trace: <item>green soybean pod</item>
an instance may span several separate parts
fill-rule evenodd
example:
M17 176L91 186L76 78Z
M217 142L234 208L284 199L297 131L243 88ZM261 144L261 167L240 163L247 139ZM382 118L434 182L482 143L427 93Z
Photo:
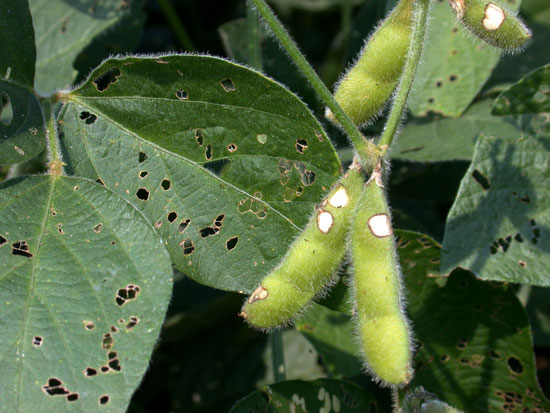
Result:
M448 0L451 7L455 12L458 20L472 33L477 37L488 44L497 47L506 51L514 51L519 49L525 45L532 35L530 31L518 17L512 12L495 2L484 0Z
M398 264L390 214L384 192L380 167L373 172L360 197L351 229L351 251L354 274L355 321L363 355L368 369L384 386L397 387L408 383L412 377L411 356L411 335L407 320L404 314L400 269Z
M379 113L393 93L400 79L407 56L412 30L412 20L414 0L401 0L365 43L356 61L340 79L336 85L334 95L336 100L356 125L364 124ZM334 117L331 111L327 108L325 117L334 122Z
M280 264L262 280L260 284L245 302L241 314L251 326L261 329L266 329L289 324L313 299L324 291L325 286L330 283L346 253L346 238L352 215L364 182L364 178L359 166L355 163L331 190L314 212L304 230L291 246Z

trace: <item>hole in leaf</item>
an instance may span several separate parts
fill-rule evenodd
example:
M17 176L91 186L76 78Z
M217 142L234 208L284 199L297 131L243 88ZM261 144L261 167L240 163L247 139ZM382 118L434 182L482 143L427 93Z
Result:
M106 372L107 374L110 370L110 367L107 365L105 365L100 367L100 371L105 374Z
M527 265L525 261L521 260L519 260L518 263L519 266L523 268L526 268Z
M139 188L137 192L136 193L137 198L144 201L147 201L149 197L149 191L145 188Z
M93 82L96 88L100 92L102 92L108 88L112 84L116 82L121 74L120 70L116 67L115 67L108 70L96 78Z
M232 143L227 146L227 150L230 152L235 152L237 149L237 145Z
M118 333L119 330L118 329L115 325L112 325L110 328L111 332L114 333Z
M205 151L205 158L208 160L212 159L212 145L210 144L208 144Z
M431 98L428 98L428 103L432 104L433 102L434 104L435 99L433 97L429 97Z
M491 358L497 359L497 360L501 358L500 354L494 350L491 350L489 354Z
M214 222L214 226L220 228L222 227L225 216L224 214L221 214L215 218Z
M476 169L472 172L472 176L476 182L478 182L484 190L488 190L491 187L489 179L485 176L477 169Z
M69 19L68 17L67 17L62 20L60 30L62 33L66 33L68 25Z
M180 244L183 248L183 255L188 256L186 255L190 255L194 252L195 248L192 240L190 239L184 239Z
M129 321L126 325L125 327L127 331L131 330L132 329L138 324L139 320L139 318L135 316L130 316Z
M142 179L146 177L147 175L148 177L149 172L147 171L140 171L139 176Z
M304 189L303 187L299 186L296 190L296 196L298 196L299 197L303 195Z
M517 233L514 238L516 241L521 243L524 242L524 239L520 233Z
M500 238L498 239L498 243L502 248L504 252L507 252L510 246L512 239L511 235L505 238L507 239Z
M103 186L105 186L105 185L104 181L100 178L99 177L96 181L97 183Z
M100 223L98 224L93 228L94 232L99 233L101 232L103 225L104 224Z
M458 76L454 74L453 74L449 76L449 81L451 82L455 82L458 78Z
M65 395L69 394L70 392L62 386L62 381L56 378L49 378L47 384L42 386L42 390L47 394L50 396Z
M231 92L236 91L236 87L231 79L227 78L221 81L221 85L226 92Z
M104 405L108 403L110 398L108 395L104 395L99 398L99 403L100 405Z
M310 186L314 183L316 174L315 173L315 172L308 170L307 170L302 174L301 178L301 182L306 186Z
M227 250L230 251L235 248L238 242L239 238L238 235L227 240L226 245Z
M10 125L13 119L13 108L10 97L6 92L2 92L0 95L1 104L0 109L0 123L6 125Z
M4 245L6 242L7 244L7 239L1 235L0 236L0 247Z
M196 129L195 134L195 139L198 145L202 146L204 141L203 129Z
M130 284L127 287L119 289L115 298L117 305L122 306L127 302L136 299L140 291L140 287L136 285Z
M177 218L177 216L178 216L176 212L173 211L169 213L167 218L170 223L174 222Z
M23 256L24 257L29 258L33 256L33 254L29 252L29 247L27 242L25 241L19 241L12 244L12 254L15 255Z
M164 179L161 181L161 185L162 189L166 191L170 189L171 185L171 181L168 179Z
M182 89L178 90L177 90L175 95L176 95L177 98L181 100L187 100L188 98L188 93L184 90L180 90Z
M109 364L109 368L115 371L121 371L121 367L120 363L118 359L112 359L114 360L110 360L108 366Z
M181 221L181 222L178 227L178 232L181 234L183 234L187 228L189 224L192 221L189 219L188 219Z
M82 111L80 115L80 119L84 120L86 124L92 124L97 120L97 116L86 111Z
M79 396L78 393L73 393L66 396L67 400L67 401L72 402L78 400Z
M199 230L199 233L202 238L207 238L205 237L212 236L218 234L220 230L216 227L206 227Z
M84 375L87 377L92 377L96 375L97 375L97 370L91 367L87 367L84 371Z
M108 358L109 360L116 359L117 357L117 352L113 351L108 353Z
M88 330L93 330L95 328L95 324L91 321L84 321L85 329Z
M527 204L531 203L530 202L530 199L528 195L526 195L520 199L522 203L523 202Z
M436 81L435 86L439 88L442 87L443 83L441 80L437 80L439 81Z
M102 348L105 349L109 349L112 347L114 343L114 339L113 339L111 334L109 333L107 333L103 335L102 344Z
M297 151L301 154L303 154L308 147L308 143L307 140L303 139L298 139L296 140L296 144L295 146Z
M507 361L508 365L513 372L519 374L520 374L524 371L523 366L520 360L514 357L509 357Z
M37 347L40 347L43 343L43 338L39 336L35 336L33 339L33 345Z
M158 220L154 223L156 224L154 225L156 229L160 228L162 224L162 221Z
M138 158L138 162L141 163L142 163L148 158L147 154L143 152L139 152Z

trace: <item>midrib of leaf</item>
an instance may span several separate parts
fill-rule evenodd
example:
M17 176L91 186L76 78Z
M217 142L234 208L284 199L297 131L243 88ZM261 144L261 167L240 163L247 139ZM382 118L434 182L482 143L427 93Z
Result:
M169 151L148 140L144 139L136 133L128 129L105 114L94 106L87 105L79 99L75 99L73 94L72 100L95 113L102 115L103 119L132 136L139 141L150 145L160 152L169 156L172 156L182 160L192 166L198 169L202 172L242 194L255 200L261 203L273 211L299 231L302 230L293 221L274 208L268 203L241 189L205 168L203 168L200 164L181 155ZM86 151L93 166L97 174L98 169L94 163L93 159L88 150L88 146L86 142ZM86 141L86 140L87 134L83 134L83 140ZM218 158L217 160L226 158ZM220 105L223 106L230 106L228 105Z
M18 354L20 358L19 367L17 374L20 376L17 379L18 382L16 392L17 390L17 396L16 411L19 412L21 401L22 376L24 355L22 349L24 345L27 319L30 305L34 292L36 268L43 236L49 217L49 209L53 195L56 176L50 176L50 181L44 181L50 184L48 199L45 205L45 211L41 226L41 230L36 245L36 250L31 268L30 291L26 302L22 319L21 336L20 334L21 339L18 348Z

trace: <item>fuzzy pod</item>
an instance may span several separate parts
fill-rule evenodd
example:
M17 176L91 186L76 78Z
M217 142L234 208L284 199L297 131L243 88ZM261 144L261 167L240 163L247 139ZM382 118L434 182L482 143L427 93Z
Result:
M455 12L457 18L464 26L467 29L477 37L488 44L507 51L514 51L523 47L532 36L531 32L515 14L504 7L495 2L484 0L448 0L451 7Z
M262 280L260 284L244 304L241 314L251 326L261 329L267 329L288 324L317 296L322 293L333 277L346 253L346 236L356 204L364 182L363 174L355 163L331 190L314 212L303 232L291 245L288 252L279 265Z
M354 64L341 78L336 86L334 95L336 100L356 125L363 125L376 115L384 106L397 86L403 70L407 55L411 37L414 0L401 0L365 43ZM334 116L328 108L325 115L330 121L335 121Z
M360 196L351 230L351 252L354 271L354 294L356 309L355 314L358 336L367 368L373 376L387 386L396 387L406 384L411 380L413 372L411 365L411 335L407 319L404 314L404 304L402 296L401 276L391 222L391 217L384 191L381 175L381 168L376 168Z

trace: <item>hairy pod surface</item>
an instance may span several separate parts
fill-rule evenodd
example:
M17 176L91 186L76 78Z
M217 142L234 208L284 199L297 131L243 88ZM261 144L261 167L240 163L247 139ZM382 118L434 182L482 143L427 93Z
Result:
M315 211L303 232L291 245L287 254L276 268L262 280L259 286L245 302L241 314L249 324L257 328L266 329L289 324L310 301L321 293L332 278L346 253L346 236L356 204L364 182L364 177L358 166L354 165L331 190Z
M399 81L407 56L412 30L413 0L400 0L397 5L366 42L355 63L341 78L335 89L335 98L344 110L357 126L366 123L381 110L386 102L391 96ZM326 117L334 122L333 114L327 109Z
M412 377L411 358L411 340L408 323L404 313L401 291L400 271L397 259L390 214L385 195L381 175L381 170L377 168L366 185L359 199L351 231L351 250L354 269L354 294L356 306L356 315L357 329L367 369L385 385L396 387L408 383Z
M513 51L523 47L532 35L530 31L516 15L502 6L495 2L484 0L448 0L457 17L469 31L483 41L491 45L507 51Z

